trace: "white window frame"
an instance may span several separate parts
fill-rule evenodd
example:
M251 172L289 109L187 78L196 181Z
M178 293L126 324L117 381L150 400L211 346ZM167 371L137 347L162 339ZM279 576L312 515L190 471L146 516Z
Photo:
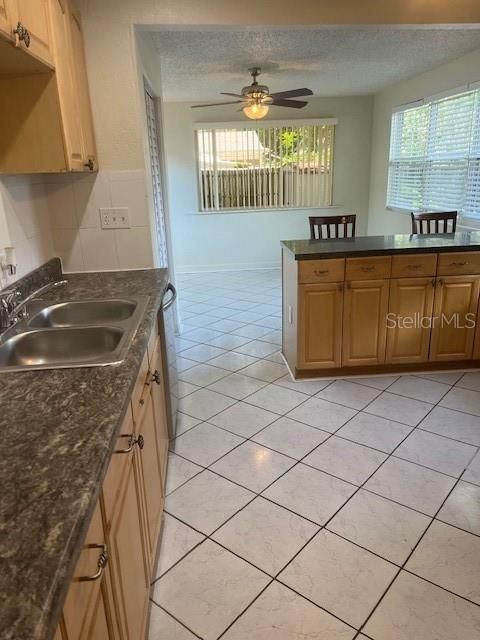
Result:
M396 114L423 107L430 107L428 115L427 139L424 154L419 156L418 160L406 159L404 166L411 165L417 163L422 176L421 195L428 200L428 189L432 187L432 183L426 178L428 170L437 159L431 152L431 137L435 129L435 106L449 98L459 98L463 95L474 94L474 106L472 110L470 130L470 146L468 151L463 155L455 157L453 153L446 157L446 162L464 162L466 167L463 185L459 185L460 196L459 194L456 206L447 205L437 210L456 209L459 213L459 222L465 226L480 227L480 210L477 216L469 217L462 212L472 193L468 188L468 177L473 166L475 166L475 176L478 172L480 149L480 81L465 85L394 108L392 113L390 135L390 146L386 195L386 210L398 211L404 213L412 211L416 212L428 210L435 211L435 207L410 207L406 208L393 204L390 191L393 181L398 178L391 169L394 165L397 169L403 164L400 156L396 155L394 130ZM478 187L474 187L475 198L478 191ZM478 184L478 177L475 184Z
M335 154L335 127L338 123L338 118L317 118L315 119L271 120L247 121L209 122L195 123L193 127L194 139L195 164L197 180L198 211L200 215L217 215L243 213L257 213L269 211L300 211L308 209L317 210L335 208L333 201L333 189ZM276 205L268 206L244 206L224 208L203 208L203 199L200 154L197 131L202 130L250 130L287 127L293 128L305 126L324 126L334 126L332 137L331 151L330 185L329 204L316 204L309 206L280 206ZM216 182L213 189L218 189L218 183ZM217 195L216 202L220 201Z

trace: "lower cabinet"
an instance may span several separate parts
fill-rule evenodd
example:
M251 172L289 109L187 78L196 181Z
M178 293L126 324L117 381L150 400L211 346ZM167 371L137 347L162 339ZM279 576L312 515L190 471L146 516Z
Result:
M328 368L341 367L342 318L343 314L343 283L324 283L299 285L299 323L298 348L299 368L305 369Z
M342 362L342 366L360 366L381 364L385 362L386 334L386 317L388 309L389 289L389 280L360 280L345 283Z
M435 288L435 278L425 277L421 278L412 278L392 279L390 285L389 314L386 319L387 331L386 363L413 363L426 362L429 357L432 312Z
M430 360L439 361L467 360L472 358L475 338L475 332L480 282L480 276L448 276L436 279L435 299L433 314L433 324L430 348Z
M150 587L152 580L163 515L165 473L168 448L168 430L165 412L158 408L166 405L162 396L165 392L160 374L163 369L159 360L161 350L153 338L154 352L145 356L146 370L143 366L123 423L67 597L55 640L142 640L146 637L148 622Z

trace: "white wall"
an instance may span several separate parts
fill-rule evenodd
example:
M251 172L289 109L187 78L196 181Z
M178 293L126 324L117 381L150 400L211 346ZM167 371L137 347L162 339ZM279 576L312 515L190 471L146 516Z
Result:
M385 235L397 233L410 233L411 227L409 214L386 210L386 200L391 118L393 107L464 85L465 83L480 80L480 49L449 63L387 88L375 96L374 105L370 194L368 235Z
M175 261L178 271L266 267L278 266L280 262L280 240L309 237L308 215L312 215L312 210L207 214L199 214L195 158L193 122L232 121L232 107L221 107L192 111L190 103L164 103L165 143L167 162L167 180L172 226ZM338 117L335 138L334 177L334 204L339 206L338 212L356 212L358 217L358 234L366 233L367 221L372 105L373 98L362 97L312 99L301 114L277 110L265 123L276 119L297 117L301 118ZM338 213L336 209L325 209L326 215Z

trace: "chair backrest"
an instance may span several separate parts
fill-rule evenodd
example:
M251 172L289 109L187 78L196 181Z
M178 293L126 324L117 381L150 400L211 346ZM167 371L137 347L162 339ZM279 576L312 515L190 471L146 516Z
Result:
M451 211L447 212L441 212L411 213L412 234L431 234L452 233L456 231L457 211ZM451 224L449 229L449 223Z
M355 237L356 217L355 213L350 215L328 216L309 216L310 234L311 239L326 239L344 237ZM340 229L344 232L340 235Z

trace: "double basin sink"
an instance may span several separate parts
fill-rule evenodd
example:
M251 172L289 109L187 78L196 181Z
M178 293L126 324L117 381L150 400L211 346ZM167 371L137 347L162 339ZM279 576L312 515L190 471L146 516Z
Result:
M14 327L14 334L0 342L0 371L18 371L36 369L48 369L104 366L122 362L141 321L148 301L148 297L124 298L62 301L57 303L49 303L38 300L33 300L30 307L28 320L22 322L20 327Z

